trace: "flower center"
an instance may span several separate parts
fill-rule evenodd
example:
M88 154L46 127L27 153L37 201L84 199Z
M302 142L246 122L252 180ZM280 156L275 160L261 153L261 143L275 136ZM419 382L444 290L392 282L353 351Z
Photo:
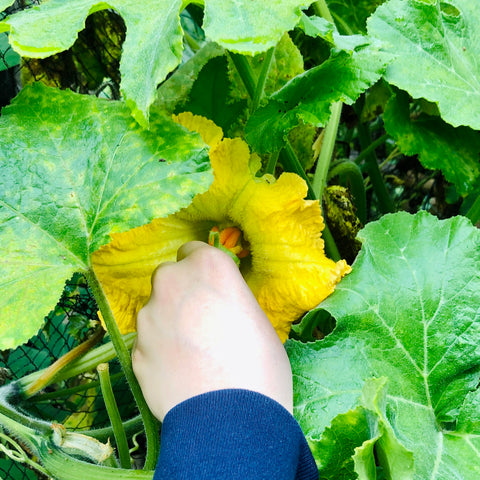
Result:
M241 230L236 227L228 227L220 230L218 226L215 226L210 230L208 243L211 245L226 251L233 257L233 256L237 258L236 263L239 264L239 259L244 258L249 255L250 251L243 237Z

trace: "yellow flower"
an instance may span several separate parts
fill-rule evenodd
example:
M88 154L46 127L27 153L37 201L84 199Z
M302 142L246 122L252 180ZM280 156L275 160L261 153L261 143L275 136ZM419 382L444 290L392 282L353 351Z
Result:
M321 233L324 227L319 201L304 200L308 189L303 179L292 173L283 173L276 181L272 176L254 177L260 166L259 158L250 154L248 146L243 140L223 138L222 130L206 118L185 113L175 117L177 121L190 130L198 131L210 148L209 154L214 174L214 180L208 191L195 197L188 207L165 218L156 219L148 224L123 233L112 235L112 241L93 254L92 259L94 270L103 286L122 334L135 330L136 314L149 298L151 287L151 275L159 263L166 261L175 261L177 249L185 242L193 240L208 240L210 230L215 227L223 230L229 227L238 227L251 255L242 259L240 268L246 281L283 342L287 339L292 322L317 305L334 290L335 284L351 269L344 260L336 262L326 258ZM242 246L233 251L243 250L243 257L246 251Z

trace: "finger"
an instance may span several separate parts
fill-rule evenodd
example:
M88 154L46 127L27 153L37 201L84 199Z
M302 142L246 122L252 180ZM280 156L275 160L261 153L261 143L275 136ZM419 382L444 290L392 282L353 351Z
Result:
M177 261L181 261L195 252L204 248L211 248L206 243L199 241L191 241L184 244L178 249L177 254Z
M151 279L151 283L152 289L153 289L155 282L155 278L160 274L161 270L165 268L165 267L169 267L176 264L174 263L176 262L168 261L166 262L164 262L158 265L152 274Z

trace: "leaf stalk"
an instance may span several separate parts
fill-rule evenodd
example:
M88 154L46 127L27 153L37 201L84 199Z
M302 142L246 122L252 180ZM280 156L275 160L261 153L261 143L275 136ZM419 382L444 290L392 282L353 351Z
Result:
M152 471L155 467L159 451L159 445L158 422L149 409L137 380L134 374L131 362L131 357L128 349L121 335L113 315L110 305L101 285L92 269L89 269L86 274L87 280L99 307L119 360L143 420L147 442L147 452L145 462L144 469Z
M131 468L131 462L129 452L127 436L126 435L113 391L110 379L108 363L102 363L96 367L99 377L100 385L106 408L113 430L121 468L127 469Z
M274 56L275 51L275 47L271 47L266 53L263 62L262 67L255 89L252 101L251 112L254 112L258 107L263 96L266 83L270 69Z

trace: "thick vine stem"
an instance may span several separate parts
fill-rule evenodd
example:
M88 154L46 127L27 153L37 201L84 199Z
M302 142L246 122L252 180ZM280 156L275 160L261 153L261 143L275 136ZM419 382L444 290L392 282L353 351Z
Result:
M254 93L252 101L251 112L253 112L257 109L264 94L265 85L266 83L274 55L275 51L275 47L272 47L266 52L261 71L258 80L256 84Z
M115 320L109 303L101 285L92 269L86 273L87 280L99 307L119 360L143 420L147 442L147 452L144 469L152 471L155 467L159 451L159 426L157 421L149 409L132 368L130 353L121 335Z
M43 371L41 375L31 384L26 388L24 392L27 397L30 397L38 392L54 381L57 374L70 363L77 358L83 355L99 342L100 342L105 333L103 329L99 329L88 339L59 358Z
M54 380L58 382L95 369L97 365L103 362L108 362L116 357L115 349L111 341L89 351L81 357L74 360L56 374ZM42 376L45 369L43 369L24 376L16 382L21 392L25 392ZM131 348L136 337L136 332L121 336L128 350Z
M323 195L323 190L325 186L330 165L331 162L340 121L343 103L341 102L336 102L332 105L331 112L331 116L325 129L320 154L318 159L312 187L316 198L321 199Z
M229 52L230 57L232 60L244 84L248 94L252 100L254 99L257 83L258 83L252 68L246 57L243 55L231 52Z
M285 170L291 172L295 173L304 179L308 187L307 198L313 200L317 199L313 190L311 183L306 174L291 145L289 141L287 140L285 147L281 150L280 155L282 164Z
M333 17L325 0L316 0L318 1L314 2L312 6L316 14L324 18L332 23L334 23L334 21Z
M107 411L113 430L119 459L121 468L129 469L131 466L127 437L123 425L116 401L114 395L110 379L108 363L101 363L97 368L102 393Z

